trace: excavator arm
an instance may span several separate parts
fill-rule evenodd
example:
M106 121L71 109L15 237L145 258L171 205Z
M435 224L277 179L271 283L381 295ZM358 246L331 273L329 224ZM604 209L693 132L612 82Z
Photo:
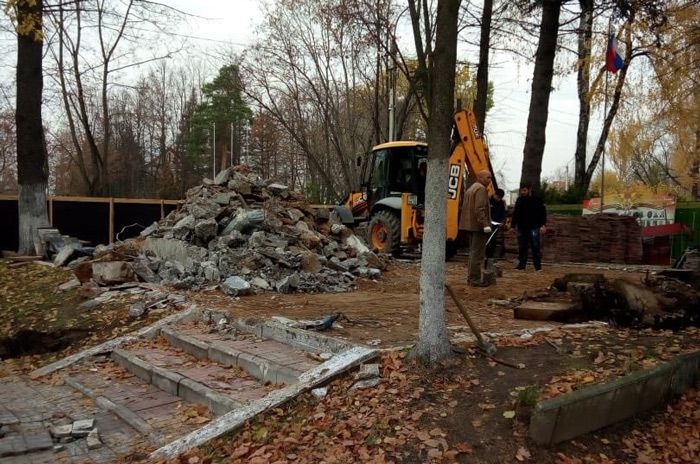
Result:
M462 196L464 189L465 173L473 181L476 173L485 170L491 171L492 177L492 182L488 189L489 194L493 194L498 187L490 160L488 148L484 142L483 136L479 132L474 112L461 110L455 114L454 121L452 151L449 161L449 171L447 217L447 240L456 240L458 234L459 218Z

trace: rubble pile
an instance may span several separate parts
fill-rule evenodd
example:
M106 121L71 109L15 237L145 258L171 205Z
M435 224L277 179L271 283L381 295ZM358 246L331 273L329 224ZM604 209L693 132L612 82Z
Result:
M219 284L223 291L234 296L257 290L274 290L282 293L297 292L344 292L350 290L357 276L378 278L385 265L351 230L340 224L333 224L321 219L300 195L279 184L262 180L250 174L243 165L219 172L215 178L189 190L182 207L142 231L141 237L107 247L97 247L94 261L79 264L75 273L84 282L91 279L102 285L109 285L137 278L146 282L167 284L180 288L199 288Z
M638 264L642 262L642 252L641 227L633 217L610 214L600 214L583 216L548 215L547 232L542 238L542 247L543 259L548 262L597 262L631 264ZM510 251L517 253L517 239L515 234L506 234L506 248Z

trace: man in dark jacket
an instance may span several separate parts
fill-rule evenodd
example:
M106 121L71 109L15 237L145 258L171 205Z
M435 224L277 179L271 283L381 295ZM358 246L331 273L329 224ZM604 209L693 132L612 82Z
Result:
M489 198L491 221L500 224L504 223L506 216L506 207L504 199L505 193L503 189L498 188L493 195ZM499 257L501 257L504 249L504 241L503 228L500 228L492 238L486 248L486 258L494 258L497 247L499 248Z
M533 194L531 185L523 184L520 188L519 196L515 204L511 224L512 228L517 230L518 248L519 249L517 270L524 270L526 266L528 254L528 248L532 248L532 257L534 266L537 272L541 270L540 234L545 232L546 228L546 209L542 200Z

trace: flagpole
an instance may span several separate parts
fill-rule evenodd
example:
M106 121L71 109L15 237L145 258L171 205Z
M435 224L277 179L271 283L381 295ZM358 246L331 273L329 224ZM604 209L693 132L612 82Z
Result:
M602 170L601 179L601 188L600 209L600 213L603 213L604 204L605 184L605 166L606 144L603 144L602 153L601 166ZM605 85L604 108L604 116L603 121L605 126L605 121L607 117L608 107L608 89L609 73L606 69L605 76ZM608 39L609 41L612 29L612 17L610 17L608 27Z

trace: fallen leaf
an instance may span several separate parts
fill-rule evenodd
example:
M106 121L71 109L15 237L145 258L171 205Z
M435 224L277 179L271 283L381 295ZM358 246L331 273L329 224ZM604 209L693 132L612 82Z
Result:
M516 453L515 457L518 461L522 462L530 458L531 456L530 452L526 448L521 446L522 447L519 447Z
M507 410L509 411L504 411L503 414L502 414L504 418L508 419L512 419L515 417L516 413L514 410Z

